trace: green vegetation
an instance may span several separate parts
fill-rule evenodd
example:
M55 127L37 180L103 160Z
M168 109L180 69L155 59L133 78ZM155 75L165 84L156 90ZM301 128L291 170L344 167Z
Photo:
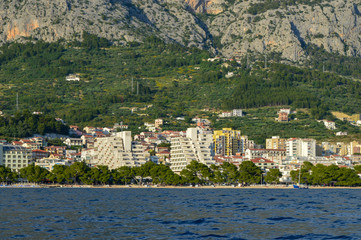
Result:
M271 10L282 8L287 8L288 6L301 5L306 5L313 6L318 5L323 2L325 1L323 0L263 0L265 1L258 2L250 5L250 8L248 9L248 13L255 15L266 12L266 11Z
M343 167L339 167L335 165L326 166L321 164L314 165L309 162L305 162L301 169L301 179L300 183L305 184L315 185L338 186L361 186L361 179L357 174L360 170L358 166L355 170L349 168ZM291 177L294 182L298 182L299 176L299 170L295 171L291 171Z
M192 161L179 175L175 174L168 166L162 164L158 165L150 161L139 167L129 167L125 166L111 171L105 166L101 166L90 168L83 162L76 162L70 166L56 165L52 172L33 164L21 169L19 177L27 179L29 182L38 183L80 184L92 185L109 184L141 184L149 182L149 179L145 180L145 178L151 178L152 184L171 185L200 184L235 184L239 183L246 184L251 184L260 183L262 170L250 161L243 162L238 170L236 166L229 163L225 163L220 166L213 165L209 168L205 165L196 161ZM0 180L3 179L3 182L14 182L16 179L16 174L8 170L10 168L0 167Z
M5 182L9 183L16 182L18 177L26 179L30 182L37 183L79 184L92 185L117 184L145 184L150 183L164 185L183 185L196 184L207 185L220 184L231 185L240 184L244 185L257 184L264 182L271 184L279 183L279 179L282 175L278 169L272 169L264 175L264 179L262 180L262 170L250 161L245 161L240 164L239 168L232 164L226 162L218 166L213 165L210 167L196 161L192 161L186 168L181 171L180 175L175 174L168 166L162 164L158 165L150 161L143 165L138 167L129 167L125 166L114 170L109 170L107 166L88 167L84 162L76 162L70 166L56 165L52 172L38 166L32 164L20 170L19 176L8 168L0 165L0 182ZM305 162L301 174L301 183L317 185L354 186L361 186L361 180L356 173L361 171L359 167L354 170L347 168L340 168L334 165L326 166L319 164L315 166L308 162ZM298 171L292 171L291 175L294 182L298 182Z
M212 118L215 128L230 125L258 138L275 135L294 136L301 136L303 132L321 139L322 134L328 137L332 137L333 132L317 131L322 127L311 119L332 118L328 110L334 110L349 113L359 112L361 101L361 83L332 72L324 72L319 70L321 58L325 56L321 50L308 49L317 59L309 63L314 65L316 69L295 67L277 63L278 55L269 55L270 61L267 68L263 67L263 62L255 61L251 55L252 67L246 65L246 58L239 63L231 61L226 68L223 61L208 62L209 53L195 48L185 48L175 44L167 44L154 37L147 38L144 43L131 43L127 46L111 46L106 40L87 33L83 33L83 42L66 43L61 41L53 43L41 42L20 44L16 43L3 45L0 49L0 109L8 116L16 113L16 96L19 95L19 110L41 111L47 116L62 118L69 124L100 126L105 125L111 126L116 122L122 122L129 125L129 129L135 133L145 130L137 128L145 122L161 117L165 119L164 129L183 130L188 127L192 117L203 113L199 110L204 108L229 110L235 108L249 109L257 107L284 106L309 109L308 117L298 116L306 121L293 121L289 124L279 125L268 117L267 128L260 136L252 125L262 120L253 119L223 120L217 123L214 115L209 112L204 113ZM9 130L10 122L2 125L1 135L22 137L37 133L53 131L53 128L33 127L29 130L13 129ZM64 77L72 73L78 73L81 80L77 82L67 82ZM357 76L359 69L356 64L346 64L343 69L350 69L352 76ZM302 124L317 128L313 133L302 130ZM339 123L355 134L359 134L358 130L351 127L344 123ZM331 66L341 69L343 58L334 57L340 62ZM178 116L185 116L186 121L181 122L174 119ZM227 72L233 72L235 77L225 78ZM348 70L338 72L347 74ZM131 111L135 106L137 111ZM23 121L16 122L21 125Z
M276 183L276 184L280 182L279 179L281 176L282 178L282 174L279 169L270 169L266 176L265 177L265 182L269 183L273 184L271 183Z
M278 122L274 120L278 116L277 113L282 106L277 107L267 107L247 109L244 117L217 120L216 116L211 116L212 126L215 129L221 129L226 127L236 129L241 129L242 135L246 135L258 144L265 145L265 139L274 136L279 136L282 138L290 138L294 137L301 138L312 138L318 141L328 140L329 141L337 141L335 134L336 131L344 131L348 132L348 136L342 138L342 141L350 141L361 138L360 137L361 132L359 128L345 121L336 120L331 116L327 115L326 117L330 120L334 120L336 122L337 130L328 130L322 122L315 121L310 110L304 109L292 109L298 113L291 113L289 122Z
M0 117L0 135L18 137L28 137L34 134L39 134L43 135L46 133L55 133L67 135L69 132L69 127L56 120L48 114L33 114L26 110L22 112L18 112L13 116L4 117Z
M0 165L0 182L7 183L11 183L17 180L17 174L14 172L8 167L7 167Z
M319 47L314 45L310 45L305 48L306 52L309 56L308 61L304 64L313 69L317 69L320 71L330 72L349 77L357 79L361 79L361 70L359 67L361 63L360 57L356 55L356 52L354 57L346 56L340 54L330 53L325 50L323 46Z

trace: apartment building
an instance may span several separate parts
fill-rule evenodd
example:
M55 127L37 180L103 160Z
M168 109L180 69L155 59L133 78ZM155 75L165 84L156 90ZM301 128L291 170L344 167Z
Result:
M308 157L315 157L316 155L316 140L312 139L291 138L286 141L286 155L289 156Z
M286 140L285 138L281 138L278 136L272 136L272 138L268 139L266 139L266 149L286 149Z
M188 128L185 136L180 135L175 137L171 138L171 156L170 160L171 168L174 172L178 173L182 171L190 162L194 160L209 166L215 163L213 158L214 154L213 139L213 135L208 132L204 132L198 128Z
M248 140L248 136L242 136L240 130L232 130L232 128L224 128L221 130L215 130L213 136L214 151L216 155L227 156L232 156L238 154L242 154L246 151L245 150L251 147L255 147L253 141Z
M148 152L144 151L145 147L135 142L132 142L131 133L130 131L125 131L123 132L118 132L113 136L109 137L97 138L94 144L94 156L92 161L92 165L105 165L109 167L109 169L115 169L124 166L131 166L129 167L139 166L145 163L148 159L146 155Z
M32 152L31 150L21 146L15 145L6 145L0 144L0 165L3 165L10 168L15 171L19 171L20 169L28 166L32 159Z

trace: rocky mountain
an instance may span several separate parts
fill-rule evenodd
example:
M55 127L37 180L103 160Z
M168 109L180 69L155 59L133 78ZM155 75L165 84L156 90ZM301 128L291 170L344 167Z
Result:
M284 59L295 61L303 60L306 56L305 47L310 44L322 47L328 51L350 56L361 56L361 15L359 8L361 1L349 0L51 0L2 0L0 4L0 43L25 39L42 39L48 41L80 39L82 32L86 31L111 40L116 44L123 44L130 41L141 41L145 36L155 35L169 42L177 42L184 45L208 49L221 55L229 57L244 55L250 52L264 54L277 51Z

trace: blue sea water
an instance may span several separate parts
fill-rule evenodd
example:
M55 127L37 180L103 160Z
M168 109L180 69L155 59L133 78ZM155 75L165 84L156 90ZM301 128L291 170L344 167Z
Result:
M361 190L355 189L312 189L306 190L280 189L167 189L146 188L142 189L0 189L0 239L361 239Z

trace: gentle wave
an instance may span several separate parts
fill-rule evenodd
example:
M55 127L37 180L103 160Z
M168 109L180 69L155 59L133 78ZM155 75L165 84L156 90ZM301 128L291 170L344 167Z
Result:
M70 239L358 239L361 235L361 216L359 200L361 190L346 189L324 190L318 189L305 191L278 189L1 189L0 208L1 212L0 219L2 223L0 227L1 239L55 239L59 238Z

